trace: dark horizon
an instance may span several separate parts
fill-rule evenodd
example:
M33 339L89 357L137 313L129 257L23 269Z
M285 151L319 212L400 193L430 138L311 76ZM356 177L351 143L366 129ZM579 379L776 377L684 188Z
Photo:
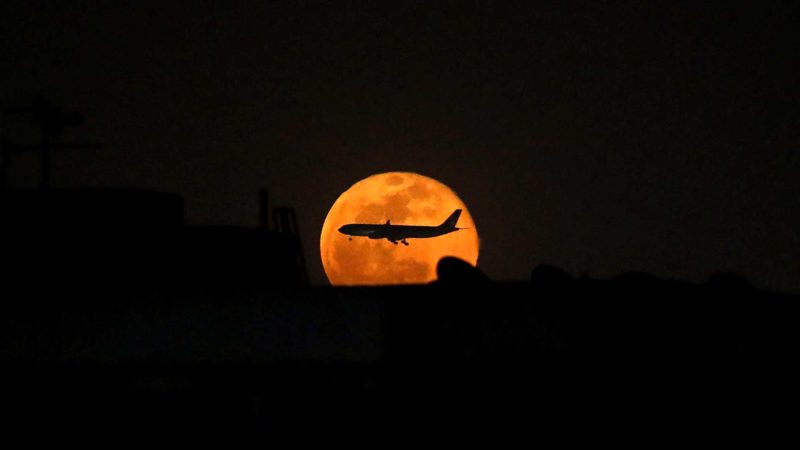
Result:
M735 272L760 289L799 293L800 168L796 82L798 18L792 2L691 3L592 5L395 5L391 7L318 6L307 8L272 2L163 6L162 2L143 1L131 6L88 1L62 4L9 1L0 6L0 47L6 63L1 74L0 107L24 105L41 93L66 110L83 112L86 124L65 131L62 141L99 142L104 148L55 151L52 156L52 182L55 187L138 187L184 195L188 224L256 226L258 219L258 188L269 188L272 205L295 207L312 284L326 284L318 253L319 232L327 211L341 192L370 174L408 170L432 177L455 189L472 213L483 244L478 265L493 280L525 280L539 264L553 264L571 273L604 279L637 270L661 277L700 282L717 272ZM38 154L14 154L9 183L17 188L39 184ZM21 144L36 143L36 129L24 118L4 116L1 136Z

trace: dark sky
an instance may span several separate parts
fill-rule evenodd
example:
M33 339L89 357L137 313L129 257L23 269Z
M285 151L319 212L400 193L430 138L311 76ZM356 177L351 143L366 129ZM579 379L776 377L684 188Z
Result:
M53 158L53 181L56 186L134 186L180 193L186 197L188 223L256 225L256 189L269 187L274 204L296 207L313 283L326 283L318 256L318 235L326 213L341 191L370 174L393 170L414 171L440 180L457 191L473 213L483 242L479 265L493 280L525 279L536 264L555 264L574 274L607 277L634 269L662 276L701 281L716 271L736 271L759 287L800 292L800 176L798 97L799 16L793 2L716 3L694 2L555 2L540 7L533 2L398 2L391 7L304 4L300 2L194 2L171 5L163 1L108 2L98 1L44 2L5 0L0 4L1 106L25 103L37 92L86 116L86 126L66 133L62 139L102 141L103 150L63 151ZM15 158L11 184L32 187L39 181L35 154ZM26 140L19 123L5 117L1 134Z

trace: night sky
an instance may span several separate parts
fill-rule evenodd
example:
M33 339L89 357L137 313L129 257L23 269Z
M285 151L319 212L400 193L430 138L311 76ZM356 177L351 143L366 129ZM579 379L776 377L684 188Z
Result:
M471 210L483 243L478 266L494 280L527 279L534 265L555 264L574 274L603 278L629 271L647 271L663 277L702 281L714 272L735 271L760 288L800 292L800 176L798 96L799 19L795 2L694 4L699 2L554 2L538 6L533 2L397 2L390 7L305 4L301 2L198 2L170 5L163 1L108 2L94 1L46 2L7 0L0 3L0 107L29 103L34 94L45 94L56 104L85 113L86 125L66 132L62 141L95 141L105 145L102 150L64 150L53 156L53 186L139 187L178 193L185 197L187 224L256 225L258 188L269 188L273 205L295 207L313 284L327 284L318 255L318 236L327 211L341 192L365 176L384 171L410 171L436 178L455 190ZM11 186L38 185L38 155L15 155L10 175ZM4 116L0 134L20 143L36 137L27 121Z

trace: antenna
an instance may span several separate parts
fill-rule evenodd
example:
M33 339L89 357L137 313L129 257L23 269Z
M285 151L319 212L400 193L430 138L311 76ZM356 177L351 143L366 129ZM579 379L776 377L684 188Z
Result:
M41 150L41 176L40 187L44 189L49 188L51 183L50 158L50 151L56 149L98 149L103 147L99 144L85 143L53 144L50 140L61 135L65 127L79 126L83 124L83 116L78 112L63 112L61 108L53 106L43 97L34 97L31 102L31 106L17 107L9 107L5 109L5 114L31 114L35 125L39 125L41 132L41 144L25 145L16 145L4 140L2 144L2 160L0 180L4 189L7 185L8 177L8 170L10 166L10 153L28 150Z

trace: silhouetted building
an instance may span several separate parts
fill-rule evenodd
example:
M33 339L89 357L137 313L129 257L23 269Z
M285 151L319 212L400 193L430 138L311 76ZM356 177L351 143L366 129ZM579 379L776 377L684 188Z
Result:
M0 191L0 230L2 234L4 263L10 268L10 280L19 287L50 288L70 286L91 290L112 288L119 290L164 287L190 290L208 287L236 290L295 285L305 282L305 275L297 265L300 248L296 236L264 229L229 226L184 226L183 199L178 195L135 189L14 189Z
M46 429L60 442L65 434L92 428L106 443L132 434L148 442L166 435L182 442L231 444L257 437L268 443L277 431L299 424L335 429L362 428L366 418L406 424L410 417L457 425L478 417L482 423L523 418L526 426L538 425L537 434L560 439L576 429L602 428L611 408L622 405L626 412L611 425L628 424L663 413L665 404L688 409L687 402L716 392L714 414L737 418L742 412L766 410L761 398L782 398L795 379L782 383L769 368L792 362L799 342L796 298L758 291L736 276L715 276L705 285L666 280L644 273L628 273L607 281L573 277L557 267L541 266L532 271L531 281L493 283L479 270L455 258L442 259L437 268L439 280L428 285L381 287L311 287L304 284L295 220L288 213L276 222L282 232L270 231L264 211L260 228L183 226L183 205L179 196L135 190L52 190L44 191L3 191L0 203L4 266L0 350L4 380L0 392L19 435L36 436ZM697 374L712 372L706 382ZM775 394L762 396L765 385Z

